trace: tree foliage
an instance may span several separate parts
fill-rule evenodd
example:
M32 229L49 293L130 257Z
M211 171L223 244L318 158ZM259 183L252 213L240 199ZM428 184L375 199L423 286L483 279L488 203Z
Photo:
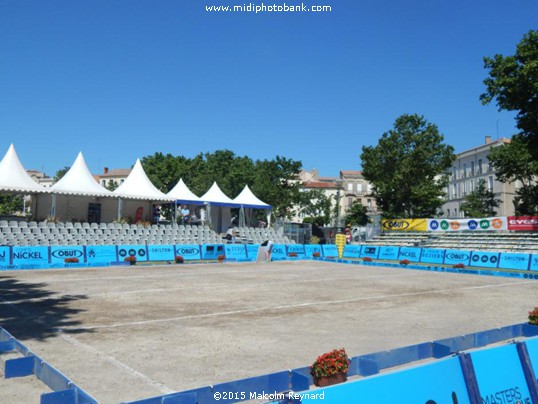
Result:
M363 147L361 157L364 177L372 184L372 194L376 199L377 205L383 212L384 217L399 218L404 217L408 218L429 217L435 216L445 201L448 178L446 173L455 159L453 147L443 143L444 138L435 124L429 123L421 116L414 114L398 116L394 124L394 129L384 133L375 147Z
M0 197L0 214L5 215L10 215L14 214L23 210L23 195L19 194L14 195L6 194L2 194Z
M367 214L367 208L359 201L354 201L346 213L347 213L345 220L346 225L359 226L363 226L367 225L369 221L369 217Z
M499 110L517 111L516 119L518 128L534 159L538 159L538 31L530 30L517 45L515 54L511 56L505 56L498 54L491 58L485 56L484 61L485 68L489 70L489 77L484 80L486 87L486 92L482 94L480 98L483 104L487 104L495 100Z
M58 182L70 169L69 165L64 167L58 170L53 178L54 180L54 182Z
M461 203L460 210L464 212L467 217L479 218L495 216L497 212L496 211L500 204L500 200L495 198L495 194L487 189L486 183L485 179L482 178L478 180L475 190L468 194L465 198L464 202Z
M331 215L331 199L326 196L321 190L308 190L299 193L299 198L298 202L299 212L305 216L313 218L313 223L317 223L320 225L326 225L330 223Z

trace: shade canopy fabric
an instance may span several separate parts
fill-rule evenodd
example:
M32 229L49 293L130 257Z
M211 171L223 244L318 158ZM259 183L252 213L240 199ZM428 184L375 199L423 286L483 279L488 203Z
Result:
M51 188L55 194L73 195L80 196L109 197L116 197L113 193L100 185L95 179L89 170L81 151L69 170L59 181L54 184Z
M234 201L224 194L218 186L216 182L214 182L210 189L202 196L199 198L203 201L211 205L219 206L240 207Z
M150 181L145 172L139 159L138 158L130 174L125 180L113 193L116 196L123 198L156 201L173 201L174 199L158 190Z
M197 196L193 193L189 189L182 179L180 179L174 188L169 192L165 195L180 203L195 204L204 204L204 202Z
M50 189L46 188L34 181L30 175L26 172L19 159L13 144L11 144L8 150L0 163L0 191L20 193L51 193Z
M253 194L248 185L246 185L242 191L233 201L234 203L246 208L263 209L271 209L271 206L262 201Z

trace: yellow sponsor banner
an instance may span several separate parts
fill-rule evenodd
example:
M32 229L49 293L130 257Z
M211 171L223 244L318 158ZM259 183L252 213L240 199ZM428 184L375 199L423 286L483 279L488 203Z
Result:
M342 258L344 249L346 244L346 238L345 234L337 234L335 238L335 243L338 249L339 257L340 258Z
M427 231L427 219L382 219L382 229L385 231Z

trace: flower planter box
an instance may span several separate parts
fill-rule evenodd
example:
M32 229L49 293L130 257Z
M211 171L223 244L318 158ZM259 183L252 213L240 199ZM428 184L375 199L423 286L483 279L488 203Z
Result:
M333 385L341 383L347 381L347 373L340 373L334 375L319 377L320 378L315 377L313 378L314 382L315 385L319 387L324 387Z

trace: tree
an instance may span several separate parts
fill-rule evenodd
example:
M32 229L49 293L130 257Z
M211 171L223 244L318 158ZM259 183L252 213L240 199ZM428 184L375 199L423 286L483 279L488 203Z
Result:
M367 214L367 208L359 201L354 201L348 210L345 220L346 225L365 226L369 222L369 218Z
M58 182L70 169L70 167L68 166L62 167L64 168L58 170L53 178L54 180L54 182Z
M113 191L117 189L118 187L118 185L116 181L111 179L109 179L105 186L105 188L109 190L109 191Z
M534 159L530 151L527 146L527 141L523 135L515 135L508 144L493 148L489 153L488 158L493 166L496 170L496 179L502 182L514 182L519 181L521 187L516 190L516 196L514 199L515 213L519 216L538 214L538 184L535 182L538 177L538 160Z
M530 30L517 45L515 55L505 57L497 53L493 58L488 57L484 58L485 69L489 69L489 77L484 80L486 91L480 97L483 104L487 104L495 100L499 110L517 111L516 120L518 128L534 159L538 159L538 31Z
M11 215L17 212L21 212L23 209L23 195L17 194L16 195L2 194L0 197L0 214L5 215Z
M328 224L330 221L331 205L331 201L321 190L307 190L299 193L298 209L300 213L308 217L312 217L314 223L318 223L322 225Z
M487 189L486 182L484 178L478 180L475 190L468 194L465 198L464 202L461 203L460 210L464 212L467 217L478 218L496 216L496 208L498 208L500 204L500 200L495 198L495 194Z
M375 198L378 206L382 211L385 218L415 218L435 216L445 201L448 178L447 171L451 166L455 158L453 147L443 143L444 138L435 124L429 123L421 116L415 114L411 115L406 114L397 118L394 124L394 129L384 133L375 147L363 147L361 156L364 178L372 183L372 194Z

